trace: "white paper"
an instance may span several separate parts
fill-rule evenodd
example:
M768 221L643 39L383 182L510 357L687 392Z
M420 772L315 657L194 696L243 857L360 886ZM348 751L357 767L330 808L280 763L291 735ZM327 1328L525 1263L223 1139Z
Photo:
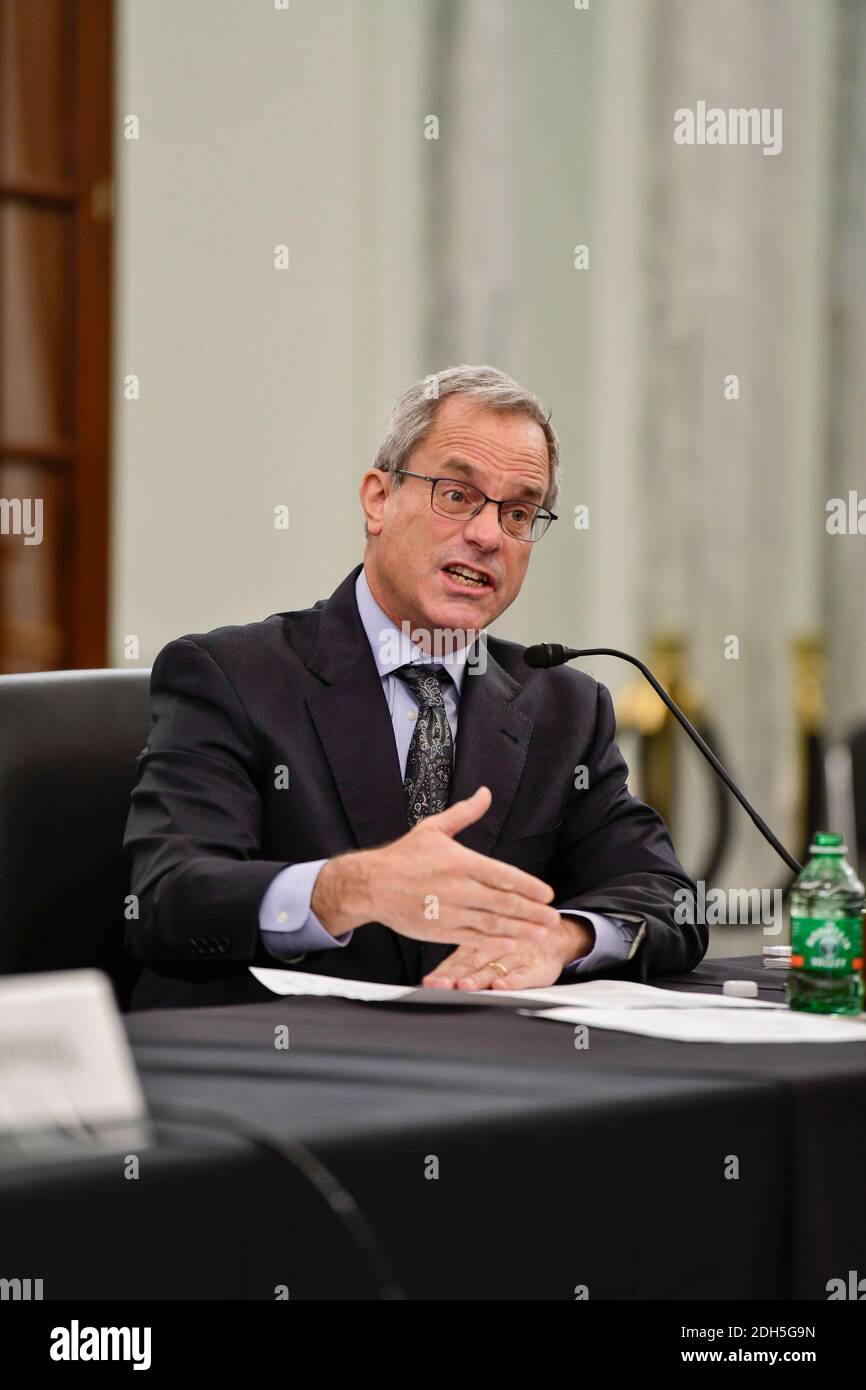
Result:
M292 970L250 967L250 973L269 990L278 995L310 995L338 997L371 1002L378 1002L401 998L415 992L415 986L398 986L329 976Z
M688 1009L709 1008L786 1009L786 1004L707 992L680 992L632 981L595 979L555 986L517 991L494 991L498 997L511 997L516 999L546 1002L559 1006L573 1003L582 1007L628 1009Z
M562 1007L538 1011L520 1010L530 1017L619 1031L686 1042L769 1043L866 1042L866 1016L815 1015L788 1009L765 1011L721 1011L709 1009L603 1009L592 1007Z
M682 993L630 981L598 979L558 986L518 991L495 990L459 991L461 996L474 995L521 1001L547 1002L555 1006L575 1004L581 1007L640 1009L685 1009L710 1008L785 1009L783 1004L703 992ZM312 995L343 998L371 1002L383 1002L405 998L416 992L417 987L382 984L298 971L250 966L250 973L271 992L281 995Z

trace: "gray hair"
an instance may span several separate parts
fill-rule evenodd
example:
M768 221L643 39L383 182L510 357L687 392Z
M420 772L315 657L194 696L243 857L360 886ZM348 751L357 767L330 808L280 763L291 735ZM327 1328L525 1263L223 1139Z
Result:
M415 447L425 439L433 425L439 400L448 395L463 395L490 409L529 416L541 426L547 442L549 474L543 505L553 509L558 499L560 486L559 443L548 413L534 394L503 372L491 366L462 364L431 375L412 385L398 398L390 413L387 428L373 463L375 469L394 474L404 467ZM400 486L401 478L394 477L393 488Z

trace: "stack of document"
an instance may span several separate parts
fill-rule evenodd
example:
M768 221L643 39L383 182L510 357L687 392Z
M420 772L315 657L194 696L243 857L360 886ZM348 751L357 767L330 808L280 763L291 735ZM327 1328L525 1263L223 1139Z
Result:
M636 982L617 980L592 980L545 988L516 991L459 991L460 999L512 999L519 1012L531 1017L688 1042L866 1042L866 1015L846 1016L809 1014L790 1010L785 1004L708 992L674 991ZM418 993L417 987L381 984L288 970L251 967L251 974L275 994L330 996L377 1003L400 1000ZM519 1009L520 1003L551 1004L550 1008Z
M704 992L676 992L634 982L597 980L555 988L560 995L571 994L568 1003L551 1009L522 1011L532 1017L685 1042L768 1043L866 1042L866 1016L818 1015L791 1010L785 1004ZM550 991L523 991L524 997L550 995Z

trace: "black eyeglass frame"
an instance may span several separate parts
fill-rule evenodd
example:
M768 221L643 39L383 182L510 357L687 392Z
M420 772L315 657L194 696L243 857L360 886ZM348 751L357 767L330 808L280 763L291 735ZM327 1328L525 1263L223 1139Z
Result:
M524 498L493 499L485 494L480 488L464 479L419 474L406 469L394 470L393 476L410 476L431 483L430 501L432 510L438 515L445 516L452 520L469 520L478 515L488 503L496 505L500 529L508 538L531 544L537 543L547 532L552 521L559 519L550 509ZM465 488L470 488L481 496L483 500L477 508L465 517L459 517L451 513L438 512L433 503L435 485L440 482L449 482ZM527 507L536 508L533 524L540 513L550 519L541 535L535 538L515 536L506 530L502 521L502 506L517 503Z

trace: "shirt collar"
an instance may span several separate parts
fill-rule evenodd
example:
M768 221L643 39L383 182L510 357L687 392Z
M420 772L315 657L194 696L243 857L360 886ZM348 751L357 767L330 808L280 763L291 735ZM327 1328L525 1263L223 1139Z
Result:
M359 614L370 645L379 675L384 678L406 663L439 663L447 670L459 693L461 689L471 644L451 653L435 656L428 653L419 645L411 642L408 633L402 632L376 601L369 585L363 566L356 580L355 593Z

